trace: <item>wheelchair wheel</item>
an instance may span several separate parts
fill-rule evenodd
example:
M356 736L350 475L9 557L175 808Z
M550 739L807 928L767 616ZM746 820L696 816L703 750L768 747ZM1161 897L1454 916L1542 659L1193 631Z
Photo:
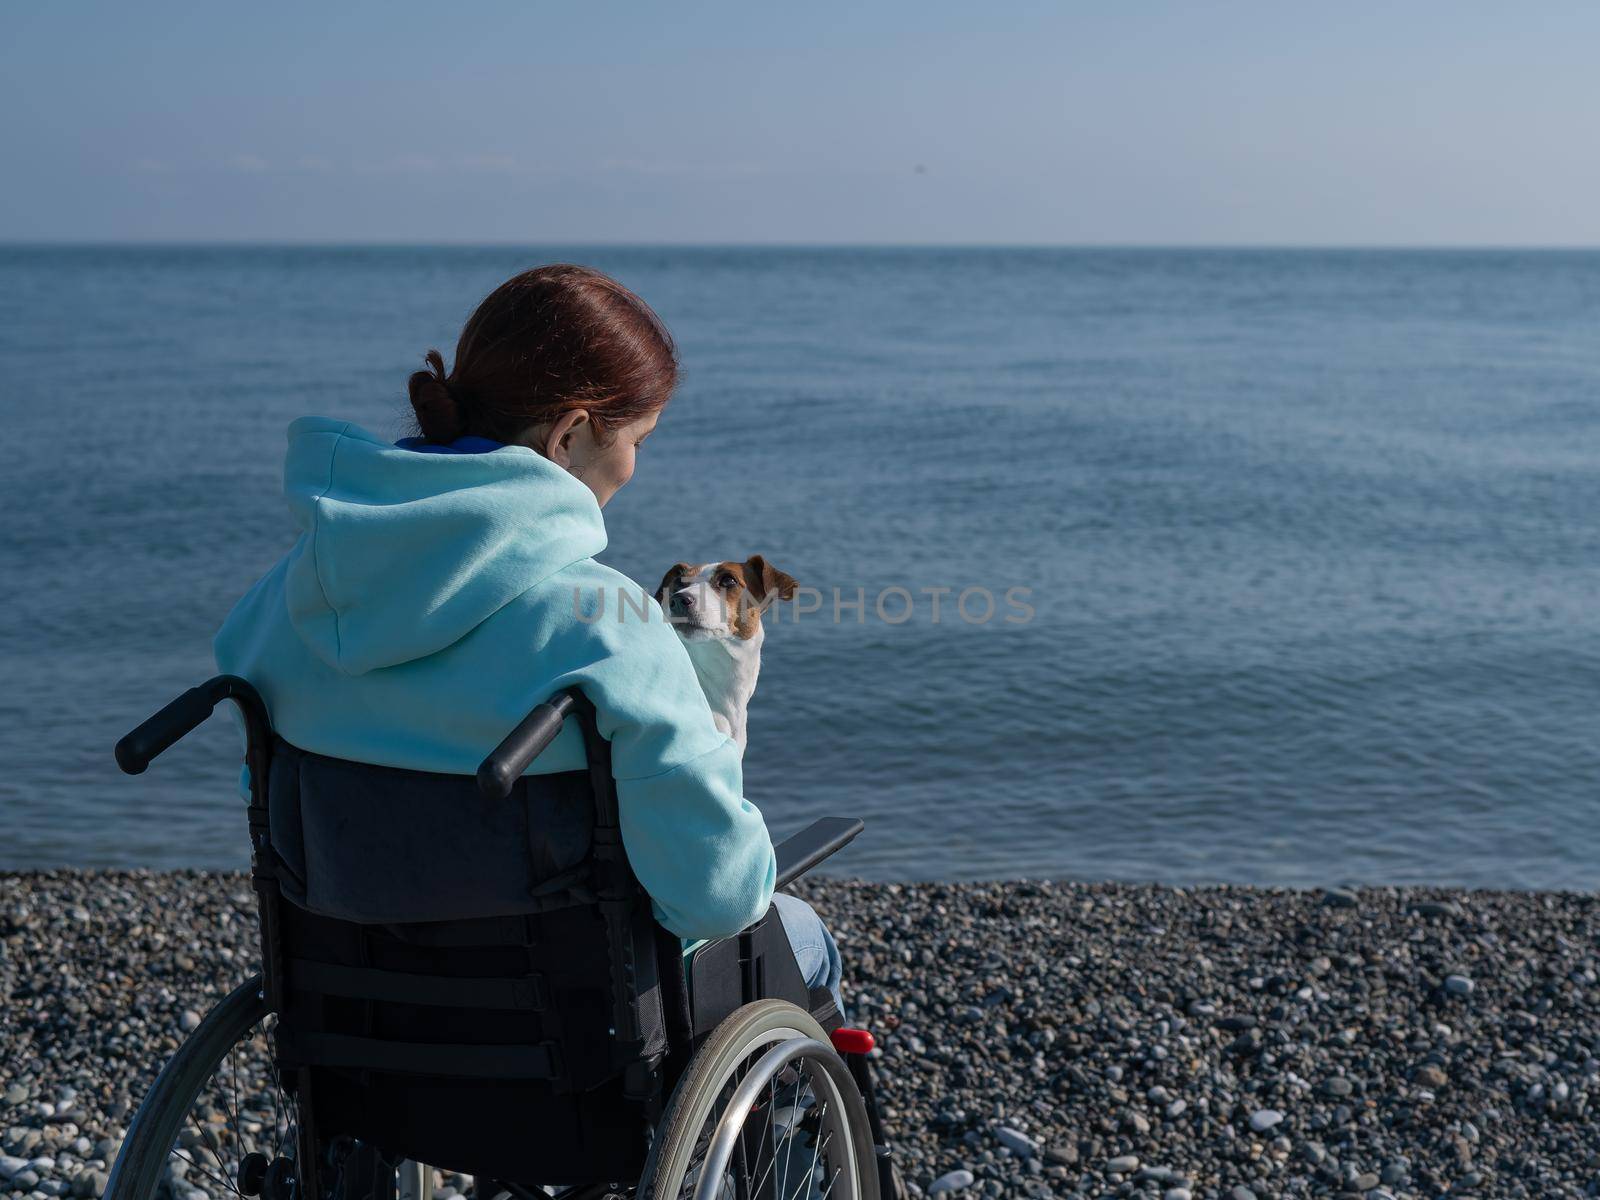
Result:
M267 1200L295 1200L293 1161L296 1151L295 1105L279 1086L269 1037L270 1023L258 975L238 987L214 1007L172 1056L138 1109L109 1177L104 1200L218 1200L223 1196L258 1195Z
M638 1189L639 1200L879 1200L878 1174L865 1106L846 1065L815 1020L801 1008L783 1001L764 1000L741 1007L718 1027L690 1063L674 1091L655 1136Z

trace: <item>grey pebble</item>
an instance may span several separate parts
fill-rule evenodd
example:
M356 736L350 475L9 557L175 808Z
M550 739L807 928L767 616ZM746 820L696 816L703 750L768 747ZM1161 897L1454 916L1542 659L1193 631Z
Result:
M1038 1157L1040 1153L1039 1143L1017 1129L1002 1125L995 1128L994 1132L998 1141L1009 1150L1025 1159Z
M1261 1109L1250 1114L1249 1123L1251 1130L1258 1133L1270 1130L1279 1124L1284 1118L1284 1114L1278 1110L1268 1109Z
M1433 1089L1441 1088L1448 1082L1448 1078L1444 1070L1435 1064L1424 1064L1413 1073L1413 1080L1422 1087Z
M1475 982L1470 978L1460 974L1450 974L1444 978L1444 987L1447 992L1453 995L1460 996L1470 995L1475 989Z
M1459 906L1452 902L1424 901L1418 901L1409 906L1412 912L1425 917L1441 917L1456 916L1460 914L1461 910Z
M975 1181L975 1176L970 1170L958 1169L946 1173L931 1182L928 1188L928 1195L931 1196L960 1191L972 1186Z

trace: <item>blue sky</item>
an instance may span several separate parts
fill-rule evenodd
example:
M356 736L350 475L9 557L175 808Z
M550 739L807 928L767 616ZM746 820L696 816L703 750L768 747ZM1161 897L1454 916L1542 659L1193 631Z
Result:
M0 61L0 240L319 240L547 242L1583 245L1600 243L1600 6L1589 3L1136 3L601 4L537 3L127 4L43 1L8 5Z

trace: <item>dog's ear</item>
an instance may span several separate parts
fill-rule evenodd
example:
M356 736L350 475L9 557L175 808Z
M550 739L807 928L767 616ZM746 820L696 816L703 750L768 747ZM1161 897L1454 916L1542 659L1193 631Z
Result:
M773 567L762 555L756 554L747 559L744 568L747 589L762 606L774 599L788 601L794 598L798 582L790 575Z
M659 603L665 604L669 597L670 590L676 590L676 586L684 573L690 569L690 564L679 562L671 567L663 577L655 593L655 597Z

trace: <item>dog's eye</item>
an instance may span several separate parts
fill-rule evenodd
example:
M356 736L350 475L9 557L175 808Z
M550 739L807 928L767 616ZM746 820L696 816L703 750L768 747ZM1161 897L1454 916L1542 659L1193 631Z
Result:
M721 589L729 589L735 586L735 581L731 573L724 572L718 576L715 581L715 586Z

